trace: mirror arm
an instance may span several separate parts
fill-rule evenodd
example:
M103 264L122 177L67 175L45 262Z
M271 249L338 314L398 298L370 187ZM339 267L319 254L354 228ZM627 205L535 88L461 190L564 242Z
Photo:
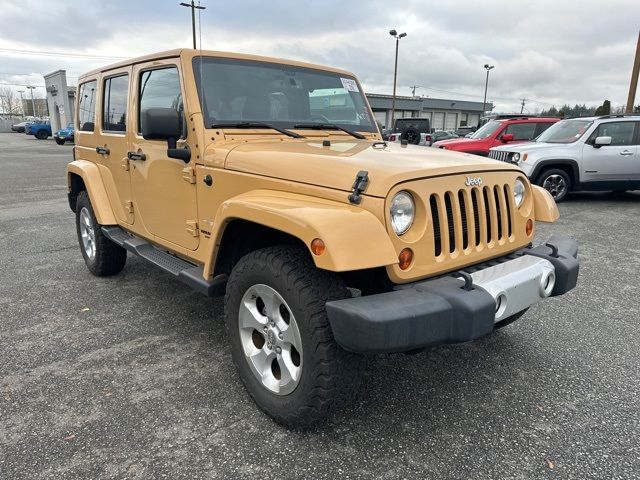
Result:
M187 148L177 148L177 139L174 137L168 137L167 140L168 149L167 150L167 157L181 160L185 163L189 163L191 156L191 151Z

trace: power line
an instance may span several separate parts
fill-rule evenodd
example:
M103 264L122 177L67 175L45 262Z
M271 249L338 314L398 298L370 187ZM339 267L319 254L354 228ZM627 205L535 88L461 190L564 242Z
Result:
M0 48L0 52L5 53L27 55L36 55L53 56L75 58L87 58L110 59L119 59L123 60L130 57L110 56L102 55L86 54L70 52L60 52L44 51L26 50L16 49Z

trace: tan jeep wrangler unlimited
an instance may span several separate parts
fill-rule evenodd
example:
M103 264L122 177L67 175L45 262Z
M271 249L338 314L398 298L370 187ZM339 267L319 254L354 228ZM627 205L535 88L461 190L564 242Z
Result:
M578 273L577 246L571 239L555 236L533 249L534 221L555 222L559 213L548 192L530 183L520 169L508 163L444 150L383 142L358 79L346 71L293 61L209 51L175 50L126 61L85 74L78 81L75 158L68 166L69 203L76 216L78 239L87 267L95 276L112 275L124 269L127 252L140 256L208 296L225 295L225 314L232 355L244 385L259 407L282 423L299 427L316 423L338 409L357 389L364 353L409 352L443 344L470 341L516 319L533 304L546 297L560 295L575 287Z

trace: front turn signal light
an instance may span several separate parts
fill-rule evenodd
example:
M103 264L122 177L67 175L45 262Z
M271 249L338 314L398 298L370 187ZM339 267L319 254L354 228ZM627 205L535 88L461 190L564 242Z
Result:
M311 249L312 253L318 256L323 254L325 250L326 249L325 244L322 239L316 238L311 242Z
M527 236L531 236L533 232L533 225L534 227L533 221L532 219L528 219L526 223L525 230Z
M405 270L409 268L413 261L413 251L409 248L404 248L400 253L398 258L399 262L399 267L401 270Z

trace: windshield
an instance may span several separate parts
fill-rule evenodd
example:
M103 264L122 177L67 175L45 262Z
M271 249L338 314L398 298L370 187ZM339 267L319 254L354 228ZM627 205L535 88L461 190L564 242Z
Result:
M331 124L358 131L377 132L370 110L356 80L342 74L288 65L246 60L206 57L196 57L193 61L195 76L206 127L217 124L245 122L262 122L283 128L293 128L295 124L306 123Z
M564 120L554 124L537 137L536 142L555 143L572 143L578 140L586 132L593 122L590 120Z
M478 139L482 139L487 138L494 134L501 126L503 122L496 121L494 120L487 123L470 136L470 138Z

